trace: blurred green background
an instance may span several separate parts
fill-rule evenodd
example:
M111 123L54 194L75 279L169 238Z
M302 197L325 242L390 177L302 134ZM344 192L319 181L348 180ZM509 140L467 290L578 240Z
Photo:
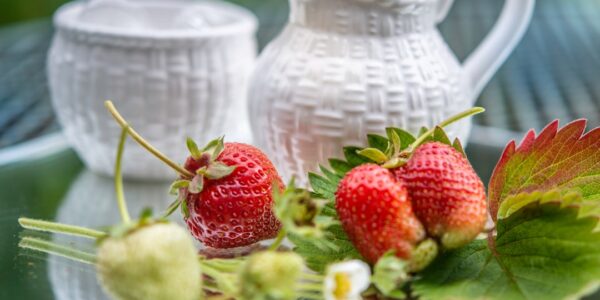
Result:
M50 16L59 6L68 1L64 0L0 0L0 26L25 20L37 18L45 16Z
M0 26L6 25L12 23L43 17L51 16L55 10L63 4L70 1L68 0L0 0ZM275 2L271 0L228 0L228 1L240 4L248 4L248 2L267 3ZM277 2L282 2L287 4L285 0L274 0Z

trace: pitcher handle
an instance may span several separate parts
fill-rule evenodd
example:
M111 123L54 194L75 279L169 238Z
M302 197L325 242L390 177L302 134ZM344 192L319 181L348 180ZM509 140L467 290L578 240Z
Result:
M498 20L488 35L474 51L469 56L463 64L465 72L469 79L472 85L473 97L474 102L483 90L483 89L506 60L521 40L528 27L532 17L535 4L535 0L505 0L503 10Z
M437 7L437 12L436 21L437 23L441 23L446 17L448 13L454 2L454 0L438 0Z

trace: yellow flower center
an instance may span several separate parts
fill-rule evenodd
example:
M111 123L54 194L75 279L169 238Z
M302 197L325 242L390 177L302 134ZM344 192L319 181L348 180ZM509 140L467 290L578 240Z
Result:
M351 288L351 283L350 279L347 274L343 273L337 273L334 278L335 280L335 288L333 292L334 295L337 300L346 300L347 296L350 292Z

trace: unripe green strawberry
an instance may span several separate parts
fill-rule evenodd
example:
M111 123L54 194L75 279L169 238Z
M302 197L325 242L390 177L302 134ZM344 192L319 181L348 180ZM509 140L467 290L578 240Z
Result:
M241 270L240 274L240 295L242 299L253 300L264 300L273 299L290 300L297 299L297 286L304 267L304 261L297 253L288 252L262 251L252 255Z
M448 249L458 248L467 244L483 231L487 218L486 198L484 184L475 172L467 159L451 146L437 142L432 142L421 145L416 149L407 163L402 167L394 170L396 177L405 182L413 205L414 212L425 227L429 235L440 239L442 246Z
M390 251L394 251L399 258L410 259L412 252L417 244L425 238L425 230L414 214L407 190L403 182L397 180L389 170L374 164L365 164L351 170L341 181L336 192L336 209L344 229L357 249L366 260L373 264L382 256Z
M201 298L202 282L200 266L195 246L186 230L176 225L167 223L158 223L136 229L122 237L110 237L103 240L99 246L97 256L97 268L99 280L104 288L116 299L123 300L197 300Z

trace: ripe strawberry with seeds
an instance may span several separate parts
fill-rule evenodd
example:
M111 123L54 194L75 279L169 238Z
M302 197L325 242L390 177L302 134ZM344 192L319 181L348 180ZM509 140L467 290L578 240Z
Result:
M193 235L207 246L215 248L231 248L247 246L262 240L275 237L281 226L273 211L272 187L276 186L283 190L284 186L274 166L264 153L250 145L234 143L225 144L222 137L212 141L201 150L192 139L187 139L187 146L191 154L183 167L175 163L151 145L128 124L111 102L107 100L106 107L123 129L139 144L180 174L180 179L175 181L171 187L171 193L179 195L177 200L171 204L163 216L168 216L181 206L187 224Z
M184 202L185 220L190 230L195 237L209 247L218 248L232 248L250 245L259 241L275 237L281 227L272 210L273 203L272 192L273 185L283 190L284 186L274 166L264 153L252 146L238 143L223 143L222 138L212 142L200 152L190 139L187 144L193 154L186 160L185 169L197 175L190 181L177 181L175 186L184 184L180 193Z
M484 184L475 172L466 157L451 146L438 142L430 142L417 147L408 161L405 165L393 171L397 178L405 182L413 205L414 212L425 227L429 235L440 239L442 245L448 249L454 249L465 245L475 238L484 228L487 218L487 208Z
M371 137L371 148L362 149L357 153L393 171L397 179L406 185L416 215L425 227L429 236L438 238L443 246L448 249L454 249L467 244L483 231L487 219L486 198L484 186L465 156L460 141L456 140L452 143L442 128L464 118L485 111L480 108L474 108L451 117L432 129L426 131L417 138L402 130L391 128L387 129L388 139L381 137Z
M414 214L407 190L403 182L397 180L389 170L374 164L364 164L353 169L341 180L336 193L336 209L344 229L353 243L364 258L371 263L375 263L379 258L391 250L395 252L398 257L405 259L410 259L413 251L419 242L425 238L425 230Z

